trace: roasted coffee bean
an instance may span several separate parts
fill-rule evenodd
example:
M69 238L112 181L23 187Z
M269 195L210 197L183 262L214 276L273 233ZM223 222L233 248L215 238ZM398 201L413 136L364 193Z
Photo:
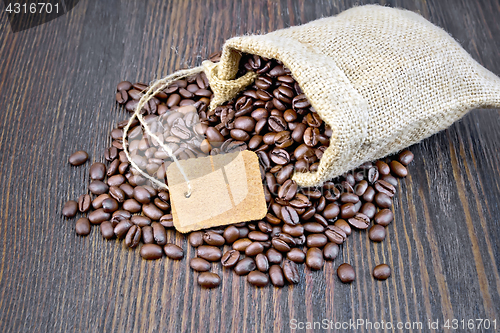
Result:
M95 210L96 209L102 208L102 202L111 197L106 193L105 193L96 197L92 202L92 206Z
M352 203L345 203L347 204L343 204L340 208L340 215L342 219L348 219L354 216L357 212L357 211L354 204Z
M391 184L383 180L379 180L374 184L375 190L376 190L381 193L383 193L390 197L391 198L393 197L396 191L395 187Z
M102 201L102 209L107 213L112 213L117 210L118 210L119 206L117 201L115 199L111 198L108 198Z
M246 238L242 238L240 239L239 239L233 243L233 249L243 252L244 252L249 245L253 243L252 242L250 239Z
M287 254L287 259L288 259L296 263L304 263L305 261L306 255L302 250L297 248L292 248Z
M144 244L150 244L154 243L154 241L153 228L150 226L145 226L141 228L142 232L142 239ZM102 227L102 224L101 225Z
M89 221L93 224L98 224L102 223L102 222L110 219L111 215L103 210L104 209L100 208L90 213L88 216Z
M307 221L311 219L316 215L316 211L315 207L310 207L306 209L305 208L304 212L301 217L302 217L303 220Z
M130 220L132 216L130 212L123 210L118 210L113 213L110 221L113 227L114 227L120 222L124 220Z
M239 238L240 236L239 229L234 226L228 226L224 231L223 236L225 240L228 244L231 244Z
M337 219L339 220L335 221L334 226L335 226L341 229L345 232L346 236L348 236L351 234L352 230L350 226L346 221L342 219Z
M153 222L151 225L153 232L154 241L159 245L165 245L167 242L167 235L164 226L157 222Z
M333 219L337 217L340 211L340 210L339 206L335 203L329 203L324 209L322 213L323 217L327 219Z
M88 157L88 156L87 152L81 150L74 153L70 156L68 160L71 165L76 166L77 166L81 165L87 161Z
M206 133L207 138L212 146L217 147L218 147L225 141L224 137L217 129L213 127L208 127Z
M131 89L132 88L132 84L128 81L123 81L119 83L118 83L117 87L117 91L121 91L123 90L127 91Z
M222 255L222 253L220 249L214 246L206 245L202 245L197 247L197 256L203 259L210 261L217 261L221 259Z
M378 192L374 197L374 202L381 208L388 208L392 206L392 202L391 198L384 193Z
M269 239L269 235L265 233L258 231L251 231L247 237L253 241L264 242L268 240Z
M134 186L133 188L130 184L126 183L119 186L119 187L125 194L128 198L132 198L133 196Z
M236 250L233 249L233 250L226 251L222 257L221 262L224 267L233 267L238 263L240 256L240 252Z
M220 285L221 281L220 277L216 273L206 272L202 272L198 277L197 281L200 286L206 288L214 288Z
M269 269L269 262L267 256L261 253L260 253L256 255L255 260L257 269L262 272L267 272Z
M372 202L376 193L372 186L368 186L363 195L363 200L367 202Z
M139 203L146 204L150 203L151 199L151 194L145 188L141 186L138 186L134 188L134 197Z
M107 182L109 186L119 186L124 183L126 182L126 178L122 175L120 174L119 174L109 177Z
M397 161L393 160L389 163L391 171L395 176L402 178L406 177L408 173L407 170L404 165Z
M256 264L254 259L252 258L247 257L242 259L238 262L234 268L234 272L238 275L245 275L256 269Z
M140 254L143 259L149 260L153 260L160 259L163 255L163 250L160 245L152 244L145 244L141 247L140 252Z
M401 152L398 157L400 163L406 166L408 165L413 161L414 157L413 153L408 150L405 150Z
M73 200L68 200L64 205L62 211L62 213L65 217L70 218L74 217L78 211L79 207L78 203L77 202Z
M367 181L365 180L361 180L359 183L354 186L355 194L358 196L363 196L366 191L368 187L369 186Z
M144 215L152 219L153 220L159 221L162 216L163 216L163 212L157 207L153 204L147 204L142 206L142 211Z
M272 242L273 247L277 250L281 252L286 252L290 251L290 247L283 239L277 238L273 238L271 242Z
M247 116L237 117L234 121L234 127L235 129L239 129L244 131L250 133L255 130L256 120L258 120L264 118L264 117L259 114L259 115L252 113L252 117ZM264 109L258 109L260 110L264 110L266 115L265 116L267 119L267 111Z
M128 211L132 213L136 213L140 212L142 207L140 203L139 203L134 199L128 199L123 202L122 207L123 209Z
M118 202L122 204L125 200L126 196L125 192L118 187L114 186L111 186L109 189L109 195Z
M255 256L258 254L263 252L264 250L264 246L259 242L253 242L247 246L245 250L245 255L248 256Z
M324 263L323 253L321 249L314 247L308 249L306 256L306 265L313 270L318 270L322 268Z
M272 284L277 287L283 287L284 285L284 277L283 272L280 266L278 265L272 265L269 269L269 276Z
M390 173L390 168L388 164L380 160L375 162L375 166L376 166L380 174L381 175L383 176L391 174Z
M109 166L107 171L106 173L108 177L109 177L115 174L118 169L118 167L120 163L119 159L115 159ZM113 186L111 185L116 185L112 183L110 184L108 180L108 185Z
M347 237L347 236L344 231L340 228L334 225L329 225L326 229L324 233L328 239L330 241L339 245L344 243Z
M207 261L201 258L194 257L196 258L191 258L190 262L190 266L194 271L201 272L206 272L210 270L211 266L211 264Z
M346 263L344 263L339 266L337 270L337 274L340 280L344 283L350 283L354 281L356 276L354 269L352 266Z
M374 241L375 242L380 242L384 240L386 235L386 231L384 227L378 224L375 224L370 228L368 233L370 240Z
M373 277L376 279L381 280L385 280L391 276L391 268L386 264L382 264L375 266L373 270Z
M322 233L324 230L324 226L316 222L308 222L304 224L304 229L306 232L313 233Z
M223 236L212 231L208 231L204 233L203 238L204 242L209 245L217 246L221 246L225 244L225 240Z
M285 223L293 226L298 224L301 221L297 212L293 207L289 206L283 206L281 209L281 213L284 224Z
M139 243L141 239L142 235L142 233L141 228L136 225L133 225L128 231L125 238L125 243L128 247L133 248L135 248Z
M348 219L349 224L356 228L361 229L366 229L369 227L370 223L370 219L365 215L361 213L357 213L354 217Z
M166 228L173 228L173 219L172 214L165 214L160 218L159 223Z
M292 226L288 224L284 224L282 230L283 228L283 232L289 234L294 237L298 237L303 235L304 233L304 226L300 224L293 226Z
M78 235L83 236L90 234L91 230L91 226L89 220L86 218L82 217L77 220L75 226L75 230Z
M203 245L203 232L199 231L194 231L196 232L191 232L188 237L188 240L191 246L196 248L202 245Z
M288 179L288 180L284 182L282 186L279 189L278 193L278 197L284 200L290 200L295 196L297 192L298 186L296 182L290 179Z
M356 194L352 193L343 193L340 197L340 201L343 203L356 203L359 201L359 197Z
M368 171L368 182L372 184L378 180L379 176L379 172L377 168L378 167L371 167Z
M326 244L323 249L323 256L325 260L334 260L338 255L339 251L339 247L336 243L330 242Z
M275 264L280 264L283 258L283 255L275 249L273 248L269 248L271 249L267 250L266 255L270 263Z
M287 123L283 117L277 116L270 116L268 119L268 123L271 130L277 133L282 131L286 131L288 128L288 127Z
M120 222L115 226L114 231L115 235L119 238L123 238L127 233L129 229L133 226L133 223L129 220L123 220Z
M132 223L141 227L151 225L151 219L145 216L137 215L135 215L130 218L130 219ZM158 244L161 245L163 244Z
M290 161L290 157L288 153L285 149L277 148L276 148L271 151L270 155L270 159L275 163L279 165L284 165L289 163Z
M247 281L251 284L257 287L262 287L266 286L269 282L269 278L268 277L265 273L257 271L253 271L249 273L247 277Z
M307 247L323 247L327 242L328 241L326 236L323 234L320 233L316 234L311 234L306 237L306 243Z
M288 147L292 145L294 142L289 131L284 131L277 133L274 137L274 143L276 147L283 149ZM287 158L289 158L288 152L287 154Z
M382 179L383 180L394 186L397 186L398 184L398 183L397 179L393 176L389 174L390 175L383 176Z
M374 217L374 221L375 223L383 226L387 226L388 225L392 222L394 217L392 211L389 209L381 209Z
M299 281L299 275L297 267L297 265L293 262L289 260L285 259L283 263L283 272L286 279L290 284L297 284Z
M104 194L104 193L108 192L109 188L108 185L103 182L99 180L93 180L89 185L88 187L89 191L96 195Z
M112 223L108 221L105 221L100 224L100 231L103 238L107 239L111 239L115 236L113 227Z
M106 168L104 164L99 162L96 162L91 165L89 172L90 178L93 180L100 180L100 181L104 180L104 179L106 175Z
M168 243L163 247L163 249L167 257L174 260L179 260L183 258L184 256L184 252L182 248L174 244ZM199 249L198 247L198 251L199 253Z
M360 209L359 212L365 214L368 218L372 219L375 215L377 210L375 205L369 202L367 202L363 204Z

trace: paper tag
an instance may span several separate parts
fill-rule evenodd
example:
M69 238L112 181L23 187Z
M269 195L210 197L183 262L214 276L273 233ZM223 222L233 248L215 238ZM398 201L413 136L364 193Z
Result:
M219 226L262 219L267 214L267 209L257 155L253 152L246 150L239 152L210 156L179 161L191 184L193 194L187 199L185 195L188 189L184 178L174 162L168 167L167 172L173 220L175 228L182 233Z

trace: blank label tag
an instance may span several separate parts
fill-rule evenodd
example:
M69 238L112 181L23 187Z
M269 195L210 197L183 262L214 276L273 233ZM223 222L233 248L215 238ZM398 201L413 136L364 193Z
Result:
M236 223L262 219L267 214L267 209L257 155L253 152L245 150L240 152L197 158L179 161L191 184L192 192L190 197L186 198L185 194L188 188L183 176L174 162L167 168L167 173L174 227L182 233Z

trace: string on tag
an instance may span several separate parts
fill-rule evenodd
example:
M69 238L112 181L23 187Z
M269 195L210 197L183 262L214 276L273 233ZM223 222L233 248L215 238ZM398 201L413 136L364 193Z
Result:
M203 66L199 66L191 69L183 70L178 71L159 80L152 84L146 92L141 98L134 113L123 130L123 149L128 160L132 167L140 173L144 177L161 188L170 189L167 185L161 182L144 172L133 160L130 156L128 149L127 135L130 127L136 117L139 121L147 135L152 139L156 140L160 146L176 164L186 182L188 189L185 195L186 199L190 197L192 193L192 189L191 184L184 170L169 146L165 145L151 130L141 114L141 109L158 93L167 87L173 82L189 76L197 74L203 71Z

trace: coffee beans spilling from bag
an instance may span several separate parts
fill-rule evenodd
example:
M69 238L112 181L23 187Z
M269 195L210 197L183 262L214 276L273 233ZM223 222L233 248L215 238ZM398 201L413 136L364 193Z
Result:
M406 167L413 159L413 154L406 150L390 159L367 163L318 187L300 188L291 178L295 170L304 172L317 170L323 152L328 147L331 131L314 110L287 68L277 61L246 54L241 60L240 75L250 70L260 74L254 83L233 100L210 111L208 107L212 94L206 77L203 73L177 81L156 95L141 111L151 124L151 130L166 141L179 160L248 149L256 152L259 158L268 212L263 220L193 232L188 235L189 244L196 248L196 256L190 259L190 267L199 273L197 283L206 288L217 287L222 279L210 269L217 262L233 270L237 275L246 275L248 283L261 287L271 283L278 287L299 282L298 264L304 263L312 270L322 269L325 260L334 260L339 254L340 247L354 230L368 229L369 238L375 242L382 242L386 235L386 227L393 221L392 198L396 194L397 177L406 177ZM75 230L78 235L85 236L91 232L91 225L98 225L104 239L123 239L129 248L140 247L140 255L147 260L159 259L165 256L175 260L183 259L184 252L181 247L167 242L167 229L173 229L168 191L154 189L146 179L132 171L123 149L123 127L127 124L126 120L119 123L111 132L112 144L104 153L105 163L95 162L90 168L89 193L82 194L77 201L68 201L63 207L63 215L71 219L79 211L83 216L77 220ZM166 168L172 159L146 136L136 121L127 136L131 157L140 168L158 179L164 179ZM118 84L116 98L128 111L133 112L147 85L125 81ZM348 263L338 266L339 280L348 283L355 280L355 271ZM390 267L384 264L376 267L372 275L379 280L390 277ZM86 161L86 152L76 152L70 159L70 164L79 165ZM217 61L218 55L213 55L210 60Z

